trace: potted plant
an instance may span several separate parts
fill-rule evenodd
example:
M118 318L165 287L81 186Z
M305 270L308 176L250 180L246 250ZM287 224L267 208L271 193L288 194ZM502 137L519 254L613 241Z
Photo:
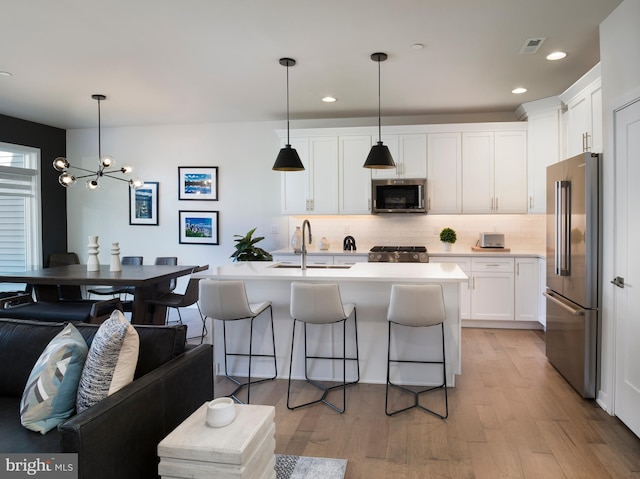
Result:
M252 228L245 236L239 235L234 235L236 244L235 245L236 251L229 257L236 261L272 261L273 259L271 254L263 249L255 245L257 243L264 239L264 237L253 237L253 234L257 228Z
M448 252L451 248L451 245L456 242L457 238L456 232L450 228L444 228L440 233L440 239L443 243L444 250Z

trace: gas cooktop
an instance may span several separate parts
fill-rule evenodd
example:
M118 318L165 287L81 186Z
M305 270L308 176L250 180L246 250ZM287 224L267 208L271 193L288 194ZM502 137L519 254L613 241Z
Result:
M369 250L368 262L429 262L427 248L424 246L375 246Z

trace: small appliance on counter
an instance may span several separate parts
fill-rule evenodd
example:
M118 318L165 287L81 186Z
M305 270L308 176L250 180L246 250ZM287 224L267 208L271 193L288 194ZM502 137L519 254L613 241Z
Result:
M343 241L343 250L346 251L356 251L356 242L353 236L346 236Z
M477 245L482 248L505 248L505 241L504 234L500 233L480 233L480 236Z

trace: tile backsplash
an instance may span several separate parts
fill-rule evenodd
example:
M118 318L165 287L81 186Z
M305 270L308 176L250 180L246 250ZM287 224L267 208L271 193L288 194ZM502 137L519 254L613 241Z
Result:
M288 220L288 238L292 236L296 226L301 226L305 218L311 223L315 248L309 248L314 250L322 237L327 237L331 244L332 249L341 247L344 237L348 235L355 237L359 251L365 251L375 245L404 245L409 246L426 245L428 249L437 250L441 248L439 233L445 226L455 230L457 234L456 248L463 248L475 245L480 232L499 232L505 234L505 246L514 250L527 250L544 252L545 246L545 237L546 219L544 215L424 215L380 215L290 216Z

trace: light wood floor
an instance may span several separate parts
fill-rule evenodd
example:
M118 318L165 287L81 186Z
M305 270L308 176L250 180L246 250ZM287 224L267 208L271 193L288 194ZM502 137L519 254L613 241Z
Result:
M384 414L384 385L359 384L348 389L346 412L342 415L321 404L293 411L286 409L286 380L276 380L252 388L252 403L273 405L276 409L276 453L348 459L346 479L503 478L542 478L611 479L640 478L640 440L619 421L599 408L594 401L584 400L570 387L548 362L544 353L544 335L540 331L479 329L464 328L462 332L462 375L457 378L457 387L449 390L449 419L443 420L415 409L391 418ZM216 384L216 398L232 391L228 380L219 378Z

